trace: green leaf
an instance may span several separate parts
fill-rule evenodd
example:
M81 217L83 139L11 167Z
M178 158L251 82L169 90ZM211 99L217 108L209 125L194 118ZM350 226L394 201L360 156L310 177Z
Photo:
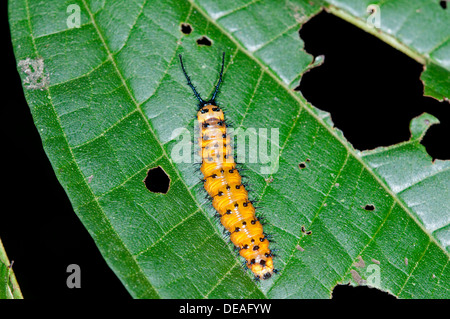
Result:
M442 8L438 1L421 0L409 1L405 0L397 1L391 0L379 2L368 0L324 0L329 4L328 10L334 14L354 24L398 49L425 66L421 78L424 83L424 94L435 98L441 101L450 99L450 11Z
M409 208L427 231L434 236L442 247L450 252L450 205L450 161L435 160L434 162L420 143L427 130L431 125L440 123L437 119L431 115L425 113L410 122L411 139L407 142L388 147L383 147L361 153L364 159L386 182L389 186Z
M23 299L19 286L17 282L13 271L12 270L12 265L9 261L2 243L0 239L0 299Z
M431 235L406 200L390 188L382 172L374 172L369 161L350 146L339 130L333 127L329 114L316 109L292 90L304 72L320 63L304 51L297 31L301 24L320 10L320 5L301 0L285 2L208 1L52 1L9 0L9 17L15 53L27 100L46 152L77 214L94 239L103 256L134 298L328 298L337 283L370 284L402 298L446 298L450 296L449 255L435 233ZM258 199L268 222L264 229L277 240L273 245L279 250L275 263L281 274L257 284L244 269L213 215L209 200L205 199L196 164L179 162L176 157L181 135L177 129L184 128L193 133L196 103L181 71L177 56L181 53L195 85L203 96L210 94L217 80L222 50L227 53L224 82L218 100L235 129L242 129L262 142L264 130L278 129L280 139L270 147L279 150L271 160L277 170L270 174L262 173L269 163L247 161L243 164L254 198ZM171 180L167 194L148 192L143 182L149 169L161 166ZM68 28L67 20L78 10L66 12L70 4L78 4L81 21L79 28ZM180 23L190 23L193 32L185 36L180 30ZM213 46L199 46L195 40L207 35ZM421 129L414 129L414 136L421 136ZM445 193L435 194L445 201ZM305 235L302 226L313 233Z

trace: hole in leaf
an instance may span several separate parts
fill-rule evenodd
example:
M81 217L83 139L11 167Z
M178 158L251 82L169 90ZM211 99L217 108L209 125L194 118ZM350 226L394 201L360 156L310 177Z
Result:
M186 23L182 23L181 26L181 32L184 34L189 35L192 31L193 30L190 24Z
M147 174L146 178L144 180L145 185L148 190L155 193L161 193L165 194L168 192L170 184L170 179L166 172L159 166L158 167L150 169Z
M363 208L368 211L373 211L375 210L375 206L371 204L368 204Z
M372 300L382 301L385 300L398 300L394 296L386 292L384 292L378 289L371 288L367 286L361 286L353 287L349 285L336 285L333 290L332 295L332 299L338 301L351 300L356 303L359 300L363 301Z
M312 233L312 231L307 231L305 227L303 226L301 226L301 232L307 235L311 235Z
M439 2L440 6L444 9L447 9L447 0L442 0L441 2L440 0L440 4Z
M376 12L376 7L370 6L367 8L367 12L370 14L372 14Z
M212 41L207 37L206 36L202 36L202 37L196 40L197 44L203 46L210 46L212 45Z
M303 162L298 165L300 169L302 169L306 168L306 164Z
M423 70L422 65L375 37L333 15L323 11L304 24L300 31L300 35L305 44L305 50L314 56L324 55L326 60L323 64L308 71L302 77L299 87L303 96L314 106L330 113L334 125L342 131L346 139L358 150L367 150L382 146L393 145L410 139L409 123L412 119L426 112L439 119L440 124L431 126L421 142L433 159L450 159L450 148L445 147L445 137L450 135L450 112L447 104L423 95L424 87L420 77Z

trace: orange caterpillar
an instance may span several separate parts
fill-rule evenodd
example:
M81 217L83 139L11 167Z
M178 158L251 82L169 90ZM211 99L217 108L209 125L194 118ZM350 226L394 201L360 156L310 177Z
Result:
M240 255L245 258L247 267L254 273L256 280L270 278L272 274L277 272L273 265L273 255L269 247L269 241L263 231L263 226L255 215L255 208L249 200L247 191L242 183L240 174L233 159L230 138L227 134L224 115L220 107L216 105L215 100L222 78L224 66L225 52L222 59L222 66L218 83L210 100L204 101L197 92L185 70L181 55L179 55L181 66L188 83L199 102L197 117L201 133L199 141L202 160L201 171L204 177L204 188L212 198L212 203L222 224L229 233L231 242L239 249Z

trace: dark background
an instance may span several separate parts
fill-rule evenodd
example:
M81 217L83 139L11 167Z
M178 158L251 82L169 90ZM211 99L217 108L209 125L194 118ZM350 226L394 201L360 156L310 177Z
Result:
M1 161L3 187L2 192L3 206L0 227L0 235L10 260L14 261L14 270L24 297L34 299L106 298L129 299L129 294L103 260L92 239L75 214L65 193L55 176L49 161L44 151L24 96L11 44L5 3L2 7L1 31L3 47L3 75L0 135L3 141ZM432 127L424 138L423 143L433 158L446 159L450 158L449 149L444 143L444 136L448 139L450 126L449 105L423 96L423 85L419 78L423 66L374 37L331 15L323 12L308 22L300 31L307 51L315 56L325 54L325 63L305 74L299 86L303 94L313 105L332 114L333 121L355 148L362 150L398 143L410 139L409 124L412 118L426 112L434 114L442 123ZM333 293L335 300L392 300L392 296L374 289L363 287L338 286ZM66 269L69 264L78 264L81 268L81 289L68 289L66 285Z

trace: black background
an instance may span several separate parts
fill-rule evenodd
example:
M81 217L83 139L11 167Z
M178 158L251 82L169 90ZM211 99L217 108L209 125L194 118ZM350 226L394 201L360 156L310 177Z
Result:
M0 224L0 235L10 260L14 260L14 270L23 294L25 298L38 299L107 298L130 299L129 294L103 260L93 241L73 211L67 196L57 180L43 148L24 96L11 44L5 3L2 7L1 32L3 39L3 66L2 97L0 136L3 140L1 162L3 187L2 192L3 209ZM374 37L329 14L322 12L307 23L300 32L307 51L315 56L325 54L325 63L305 74L299 86L304 96L315 106L331 113L334 122L354 147L361 150L394 144L409 139L409 123L412 118L426 112L434 114L442 123L432 127L424 138L423 143L433 158L448 159L450 155L443 138L449 138L449 105L423 96L423 85L419 78L423 66ZM386 293L364 287L337 286L333 294L335 300L390 300L394 298ZM68 289L66 285L66 269L69 264L79 264L82 270L81 289Z

